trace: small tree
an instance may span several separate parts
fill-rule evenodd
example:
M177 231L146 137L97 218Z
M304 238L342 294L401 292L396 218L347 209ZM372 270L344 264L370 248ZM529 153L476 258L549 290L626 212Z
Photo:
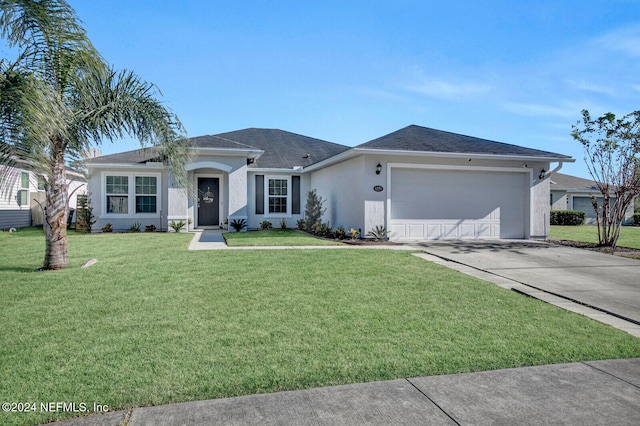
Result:
M322 207L325 201L321 196L317 195L316 189L308 191L307 198L305 209L305 228L309 231L313 225L320 221L321 218L326 210L327 209Z
M76 211L76 229L84 229L86 233L91 233L92 227L95 223L96 219L93 213L93 207L89 198L90 194L85 195L78 195L77 199L78 201L78 208Z
M0 0L0 37L11 54L11 58L0 58L0 143L0 165L14 167L17 162L24 164L43 178L46 199L45 220L45 255L43 265L45 269L61 269L68 265L67 223L68 211L68 182L65 169L75 163L80 170L84 151L105 141L117 141L129 136L137 138L142 145L152 145L158 148L158 158L170 167L173 180L184 187L187 177L186 164L188 152L184 138L185 130L176 115L157 99L160 93L155 85L146 82L131 71L113 69L94 47L73 8L64 0ZM0 183L5 183L0 174Z
M598 228L599 245L615 248L626 211L640 190L640 111L636 111L616 120L614 113L608 113L596 119L592 119L588 111L582 110L582 124L579 120L576 125L572 126L572 137L584 145L584 159L591 175L602 195L602 204L592 195L592 204L596 213L596 221Z

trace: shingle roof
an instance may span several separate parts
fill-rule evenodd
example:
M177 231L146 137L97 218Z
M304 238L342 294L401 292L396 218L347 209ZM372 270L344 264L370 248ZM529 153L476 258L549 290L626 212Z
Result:
M85 161L88 164L127 164L144 163L158 159L158 155L159 153L157 149L153 147L147 147L134 150L91 158Z
M598 191L597 185L594 181L573 176L559 173L555 173L550 177L551 185L551 189L572 189L579 190Z
M195 148L211 148L230 149L263 150L264 154L248 167L255 168L292 168L296 166L306 167L331 157L349 149L349 147L293 133L275 129L248 128L247 129L218 134L195 137L190 139L191 146ZM88 159L87 164L124 164L143 163L157 159L158 153L156 148L144 148L130 151Z
M564 158L568 159L571 157L565 155L503 143L429 128L414 125L410 125L402 129L360 145L355 148L381 149L392 150L474 154L485 154Z
M264 154L257 159L250 167L255 168L292 168L296 166L306 167L336 155L351 148L346 146L276 129L249 128L247 129L207 136L196 137L191 139L194 146L209 148L251 148L263 150Z
M265 151L249 168L279 168L290 169L296 166L307 167L352 149L346 146L277 129L249 128L242 130L190 138L189 142L193 148L209 148L247 150L260 150ZM550 158L571 159L564 155L447 132L414 125L412 125L355 147L357 148L452 153L506 155L529 156ZM150 147L89 159L87 164L134 164L157 160L159 152L156 148Z

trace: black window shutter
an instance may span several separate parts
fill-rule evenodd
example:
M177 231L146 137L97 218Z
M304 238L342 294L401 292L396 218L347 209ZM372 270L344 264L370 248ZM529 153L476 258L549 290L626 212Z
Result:
M300 186L300 176L292 176L292 214L300 214Z
M264 214L264 175L256 175L255 178L255 214Z

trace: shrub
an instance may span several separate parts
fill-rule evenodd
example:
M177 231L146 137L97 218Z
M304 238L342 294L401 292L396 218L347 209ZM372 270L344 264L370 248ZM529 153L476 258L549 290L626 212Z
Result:
M136 233L141 231L141 225L139 222L135 222L134 224L130 226L129 231L130 232Z
M173 221L169 222L169 226L177 233L180 232L185 225L185 221L181 220L177 222Z
M633 225L636 226L640 226L640 213L634 213L633 218Z
M287 223L285 219L284 218L280 220L280 226L281 230L286 230L287 228Z
M582 211L570 210L552 210L550 217L550 224L553 225L578 226L584 224L586 213Z
M272 224L270 221L266 220L265 220L260 223L260 228L263 230L267 230L272 229Z
M78 208L76 211L76 229L84 229L86 233L90 233L92 227L95 223L96 219L93 213L93 209L90 198L91 193L84 195L78 195L77 199L78 201Z
M106 223L104 227L101 228L102 232L104 233L108 233L113 232L112 224L110 223Z
M335 232L335 237L339 239L344 239L346 236L346 232L344 228L342 227L338 227Z
M307 195L307 199L305 209L305 223L306 227L305 229L309 230L312 226L319 222L326 209L322 207L325 201L322 197L318 196L315 189L309 191Z
M352 227L348 233L348 235L352 238L350 239L354 240L360 235L360 231L353 228Z
M315 222L311 227L311 232L315 233L313 234L317 234L321 235L324 234L327 229L327 225L320 222Z
M236 232L240 232L241 230L247 226L246 221L245 219L235 219L231 221L230 225Z
M297 221L297 229L302 230L306 230L307 228L305 219L300 219L298 220Z
M376 226L370 231L366 234L367 237L371 237L372 238L376 241L386 240L387 238L387 231L385 226L379 225L377 226Z

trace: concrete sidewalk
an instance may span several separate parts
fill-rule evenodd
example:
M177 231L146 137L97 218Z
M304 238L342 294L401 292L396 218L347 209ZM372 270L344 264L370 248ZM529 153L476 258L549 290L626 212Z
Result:
M198 230L194 232L194 236L189 246L188 250L215 250L226 249L228 248L220 230Z
M452 375L437 376L348 385L157 406L94 415L58 423L62 426L116 425L125 424L129 426L196 425L485 425L493 424L518 425L560 424L567 425L640 425L640 358L634 359L599 361L541 366Z

